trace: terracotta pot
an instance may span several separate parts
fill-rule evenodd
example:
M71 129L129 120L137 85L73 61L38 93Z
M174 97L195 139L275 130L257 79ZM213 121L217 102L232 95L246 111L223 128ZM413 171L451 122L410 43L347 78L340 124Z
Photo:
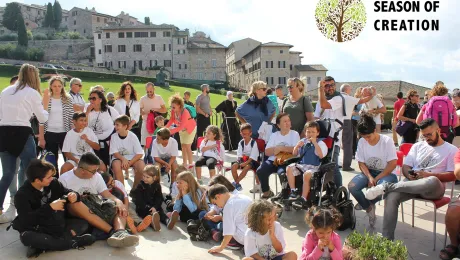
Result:
M358 259L357 256L357 249L351 248L348 244L346 240L345 242L342 249L343 259L346 260L354 260Z

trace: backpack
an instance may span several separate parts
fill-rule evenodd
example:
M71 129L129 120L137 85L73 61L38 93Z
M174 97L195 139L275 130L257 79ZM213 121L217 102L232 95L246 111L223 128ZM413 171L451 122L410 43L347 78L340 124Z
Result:
M106 222L107 223L112 223L117 213L117 208L115 202L109 199L102 199L99 195L91 194L85 192L81 197L81 202L85 204L89 209L91 213L96 215Z
M252 148L255 146L253 145L257 142L253 139L251 139L250 143L251 147L251 152L252 150ZM239 143L239 144L242 148L243 152L244 150L244 139L242 139ZM258 159L260 159L259 157ZM259 152L260 154L260 151Z
M429 118L433 118L437 122L440 127L441 131L441 135L444 139L448 136L453 134L453 126L455 126L456 122L454 122L454 118L455 108L451 100L446 96L436 96L431 98L427 104L423 115L423 119Z
M208 241L211 235L211 233L210 229L205 222L203 218L202 220L192 220L188 221L187 226L187 232L189 235L191 240L194 241Z
M184 103L184 108L187 109L190 114L191 118L194 119L195 119L197 115L196 110L196 108L192 106L185 104Z

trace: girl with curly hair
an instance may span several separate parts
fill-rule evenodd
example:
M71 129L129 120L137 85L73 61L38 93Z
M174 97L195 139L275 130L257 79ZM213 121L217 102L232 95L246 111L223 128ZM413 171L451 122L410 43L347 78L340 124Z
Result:
M223 145L223 135L221 129L213 125L211 125L206 128L205 137L201 143L199 148L203 155L196 161L195 166L196 173L197 179L200 184L203 184L201 177L201 167L205 165L208 167L211 179L215 174L215 170L216 164L220 161L224 161L225 153L225 149Z
M276 205L265 200L257 200L249 206L247 217L248 229L246 232L244 240L244 251L246 256L243 260L261 259L268 260L296 260L297 256L295 252L285 252L286 243L281 224L276 221Z
M321 260L325 259L338 260L343 260L342 251L342 246L340 236L335 231L340 225L342 221L342 215L335 209L329 208L311 207L305 216L306 223L310 225L310 229L305 238L302 248L302 253L298 260Z

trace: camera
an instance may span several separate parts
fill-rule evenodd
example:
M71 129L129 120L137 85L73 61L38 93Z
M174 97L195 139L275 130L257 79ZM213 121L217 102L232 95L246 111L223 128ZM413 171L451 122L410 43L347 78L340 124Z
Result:
M69 203L69 200L68 195L64 195L59 199L64 200L65 200L65 203Z

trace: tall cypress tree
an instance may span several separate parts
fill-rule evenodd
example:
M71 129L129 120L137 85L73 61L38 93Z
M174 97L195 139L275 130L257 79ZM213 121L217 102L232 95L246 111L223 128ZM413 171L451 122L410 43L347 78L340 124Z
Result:
M51 3L48 3L47 8L46 14L44 22L43 27L54 27L54 19L53 8Z
M18 45L26 47L28 46L28 39L27 32L23 17L22 18L22 14L18 16L17 20L18 38Z
M56 29L59 29L62 19L62 9L59 2L56 0L54 3L53 7L54 21L53 27Z

